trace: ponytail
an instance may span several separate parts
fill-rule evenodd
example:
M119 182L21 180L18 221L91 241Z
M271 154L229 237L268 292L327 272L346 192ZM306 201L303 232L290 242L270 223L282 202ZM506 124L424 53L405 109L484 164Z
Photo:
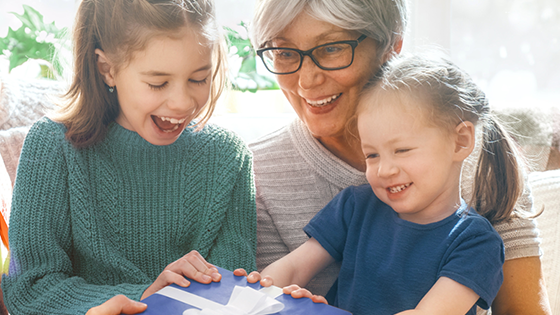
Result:
M478 212L489 220L492 224L509 219L512 215L516 203L523 191L523 181L520 162L520 158L512 138L508 134L498 121L489 113L483 128L482 144L482 148L474 178L474 192L470 203Z

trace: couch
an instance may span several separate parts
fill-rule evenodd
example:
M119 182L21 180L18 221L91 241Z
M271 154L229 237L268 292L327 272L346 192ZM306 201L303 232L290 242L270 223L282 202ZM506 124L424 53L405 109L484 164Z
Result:
M541 259L553 314L560 314L560 243L560 107L541 108L529 105L525 108L513 108L495 109L496 115L510 127L521 150L527 157L530 167L528 179L532 191L535 211L544 210L536 220L540 231L542 254ZM0 75L0 198L4 218L9 222L9 206L12 186L15 180L18 159L25 136L31 125L53 107L53 99L63 92L62 83L46 80L22 80ZM0 315L2 310L0 302Z

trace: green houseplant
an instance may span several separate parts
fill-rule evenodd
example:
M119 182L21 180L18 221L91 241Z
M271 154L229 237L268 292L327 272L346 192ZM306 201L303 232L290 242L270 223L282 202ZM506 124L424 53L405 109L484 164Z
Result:
M0 38L0 55L6 56L9 61L9 71L31 59L41 60L41 77L55 79L61 77L63 73L63 61L59 54L68 48L66 38L67 28L60 29L56 27L54 22L47 24L43 21L43 16L38 11L27 5L23 5L24 12L21 15L14 12L9 12L14 15L22 22L22 26L16 30L9 28L6 37Z
M228 27L224 27L228 43L230 57L233 56L237 56L241 61L240 65L236 72L231 74L230 80L234 90L243 91L255 92L259 90L275 90L279 88L275 80L269 77L257 73L257 60L258 58L249 39L233 29ZM247 32L247 24L242 21L239 25Z

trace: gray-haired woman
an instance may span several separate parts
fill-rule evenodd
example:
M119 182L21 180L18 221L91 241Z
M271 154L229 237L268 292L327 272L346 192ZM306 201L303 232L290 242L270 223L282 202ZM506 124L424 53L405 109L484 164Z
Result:
M276 75L280 87L299 117L291 124L252 143L257 194L258 230L257 265L260 270L295 249L309 238L302 229L314 215L345 187L367 183L365 175L365 161L358 142L349 134L346 127L355 110L359 95L363 87L384 62L400 52L407 19L407 6L404 0L259 0L252 25L252 40L268 70ZM550 314L540 265L538 231L531 220L516 217L511 220L493 225L502 237L506 247L506 262L504 266L504 283L492 306L493 314ZM337 277L339 266L334 264L316 276L306 287L315 294L325 295ZM469 201L471 178L463 178L463 197ZM532 206L527 190L519 202L520 208Z

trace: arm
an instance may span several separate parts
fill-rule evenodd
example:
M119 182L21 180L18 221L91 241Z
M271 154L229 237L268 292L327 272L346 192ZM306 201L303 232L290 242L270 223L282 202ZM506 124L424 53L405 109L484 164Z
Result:
M263 279L267 278L272 280L270 284L272 284L283 287L293 284L303 287L320 271L335 260L320 244L316 239L310 237L310 239L288 255L265 268L261 274Z
M506 260L503 267L504 275L504 281L492 305L492 314L497 315L514 315L519 314L552 315L549 303L545 284L542 272L540 258L536 256L532 257L528 257Z
M67 144L60 126L42 120L32 128L24 144L18 169L18 176L14 188L10 233L11 260L9 273L2 279L2 287L7 308L14 314L84 314L88 308L100 304L115 295L122 294L138 299L148 284L124 284L116 286L94 285L75 275L72 257L72 219L69 212L70 202L69 184L66 176L70 172L63 150Z
M504 281L492 305L492 314L497 315L507 314L511 315L526 314L552 315L549 303L539 255L539 235L533 219L515 218L510 221L498 223L494 225L504 242L506 259L503 267ZM531 208L531 201L526 190L523 196L519 201L525 208Z
M398 315L411 315L415 314L420 315L424 314L427 315L451 315L455 314L460 315L465 314L471 309L478 299L479 297L473 290L457 282L446 277L440 277L434 285L422 299L415 309L398 313Z

